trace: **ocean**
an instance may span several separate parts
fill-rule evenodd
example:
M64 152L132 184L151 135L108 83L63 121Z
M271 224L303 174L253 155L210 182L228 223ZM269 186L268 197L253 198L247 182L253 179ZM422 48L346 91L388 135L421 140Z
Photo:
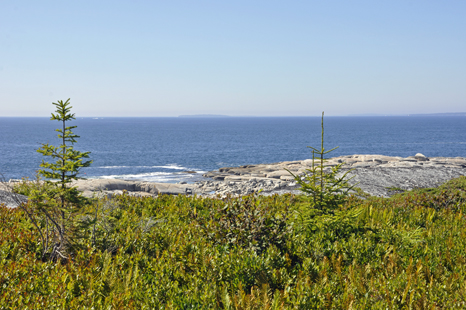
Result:
M222 167L309 159L313 156L308 146L320 147L321 127L321 117L230 117L208 118L187 117L145 118L78 118L67 125L79 126L73 131L80 136L74 149L91 152L92 165L82 170L82 178L112 178L176 183L181 181L194 182L202 179L202 173ZM429 157L439 156L448 157L466 157L466 116L383 116L377 117L324 117L325 137L324 147L328 149L340 146L327 157L357 154L377 154L406 157L421 153ZM27 177L33 178L42 160L51 161L36 152L43 142L58 146L60 142L54 130L61 124L46 117L30 118L14 118L0 117L0 172L6 180Z

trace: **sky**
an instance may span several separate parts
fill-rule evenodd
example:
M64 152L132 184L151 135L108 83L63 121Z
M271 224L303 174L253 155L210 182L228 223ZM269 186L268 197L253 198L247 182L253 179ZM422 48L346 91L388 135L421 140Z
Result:
M79 117L141 116L158 117L192 114L221 114L235 116L317 116L324 110L326 115L439 113L466 111L466 1L462 0L381 0L258 1L177 1L106 0L92 1L43 1L0 0L0 116L48 116L54 110L53 101L71 99L74 113Z

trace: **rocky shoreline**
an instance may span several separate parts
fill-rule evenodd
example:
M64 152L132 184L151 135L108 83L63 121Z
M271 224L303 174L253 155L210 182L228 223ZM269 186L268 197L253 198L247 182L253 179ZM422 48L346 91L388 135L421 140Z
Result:
M343 164L341 173L349 171L350 184L355 185L370 195L384 197L388 197L396 193L394 189L409 190L417 188L435 187L449 180L466 174L466 158L460 157L451 158L445 157L438 157L428 158L421 154L404 158L379 155L351 155L332 158L323 164L327 171L339 164ZM224 195L228 193L239 194L245 194L262 189L265 194L292 192L298 192L293 178L287 170L301 176L313 164L311 159L301 161L296 161L259 165L251 165L239 167L222 168L217 171L207 173L205 176L210 178L214 181L199 182L201 189L214 190L216 194Z
M143 197L164 194L176 195L180 194L209 196L213 197L231 195L244 195L260 191L262 195L267 195L289 193L299 193L297 186L287 169L297 175L301 175L312 166L312 159L297 161L292 161L269 164L251 165L236 167L225 167L218 170L209 172L203 175L207 180L189 184L182 182L178 184L128 181L115 179L97 179L79 180L73 183L86 197L119 195L125 191L131 195ZM466 158L462 157L449 158L445 157L436 157L428 158L421 154L404 158L379 155L351 155L332 158L326 161L324 165L325 169L330 170L334 165L343 164L342 173L349 171L350 183L355 184L365 192L371 195L383 197L391 196L399 190L410 190L416 188L435 187L449 180L466 174Z

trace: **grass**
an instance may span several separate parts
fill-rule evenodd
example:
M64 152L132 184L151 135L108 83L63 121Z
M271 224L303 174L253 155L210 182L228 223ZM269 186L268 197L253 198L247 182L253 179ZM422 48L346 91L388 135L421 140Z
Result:
M163 196L156 198L137 198L126 195L91 201L76 223L80 228L73 259L66 261L41 261L39 238L31 224L20 209L0 208L0 309L160 309L466 309L466 177L460 177L434 189L420 189L397 194L390 198L359 198L353 195L331 215L321 214L303 217L312 205L309 197L288 195L265 197L252 195L239 198L216 199L180 196ZM98 217L94 225L83 225L95 219L95 213Z
M399 187L386 187L387 190L391 192L405 192L405 190Z

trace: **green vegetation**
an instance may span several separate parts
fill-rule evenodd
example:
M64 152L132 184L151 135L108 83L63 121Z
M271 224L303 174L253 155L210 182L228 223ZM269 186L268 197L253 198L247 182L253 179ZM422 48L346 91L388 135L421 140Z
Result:
M74 149L73 145L79 137L71 131L77 126L66 126L67 122L76 118L70 112L71 108L70 99L52 104L56 106L56 114L52 114L51 120L61 121L62 128L56 129L61 143L58 147L48 144L43 144L37 151L44 156L51 157L56 162L47 162L43 160L40 167L45 168L38 171L38 179L33 186L29 186L25 191L18 191L29 196L30 203L21 207L35 227L40 236L42 249L42 259L68 259L74 245L76 232L75 219L80 213L83 206L86 202L77 189L69 186L70 181L76 180L80 169L89 166L92 161L82 161L89 156L89 152L81 152ZM39 177L45 177L45 185L41 184Z
M390 198L379 198L349 194L346 179L337 177L340 165L327 174L323 169L323 139L321 149L313 149L320 157L320 166L313 165L304 178L297 180L305 195L258 196L253 194L237 198L229 197L222 199L180 196L166 196L138 198L125 194L111 198L86 200L65 185L71 179L61 176L60 182L22 182L14 190L34 198L17 210L0 207L0 309L350 309L466 309L466 176L455 179L435 189L422 189L400 193ZM67 230L67 259L44 255L44 244L61 242L46 213L53 210L60 216L64 211ZM60 160L53 166L43 166L59 173L66 170L63 152L53 149ZM68 206L79 207L79 212L69 211ZM62 133L71 132L65 126ZM58 175L43 175L54 178Z
M462 177L430 191L404 193L388 199L380 198L361 199L351 196L331 216L324 214L315 219L313 229L303 233L299 228L300 217L296 211L312 203L313 197L287 195L267 197L255 196L220 199L178 196L161 196L157 198L136 198L124 195L109 199L95 200L85 206L81 222L97 220L94 225L84 225L77 241L80 246L73 258L64 262L42 261L39 234L21 209L0 208L0 308L101 308L246 309L310 309L314 308L353 309L401 309L466 308L466 178Z
M331 168L331 172L326 172L324 165L325 161L324 156L339 147L335 147L329 150L325 150L324 145L324 126L323 122L324 112L322 112L321 129L321 145L320 149L308 146L312 151L312 163L311 168L306 170L304 176L296 175L287 170L294 178L303 193L312 197L310 208L311 210L311 215L306 213L306 217L312 216L316 213L314 209L319 210L318 214L325 213L332 213L344 203L348 196L348 193L354 188L348 183L347 174L350 172L340 173L343 163L337 165ZM314 159L316 154L318 155L318 160Z
M387 190L391 192L395 192L396 194L396 192L401 193L405 191L405 190L399 187L387 187Z

